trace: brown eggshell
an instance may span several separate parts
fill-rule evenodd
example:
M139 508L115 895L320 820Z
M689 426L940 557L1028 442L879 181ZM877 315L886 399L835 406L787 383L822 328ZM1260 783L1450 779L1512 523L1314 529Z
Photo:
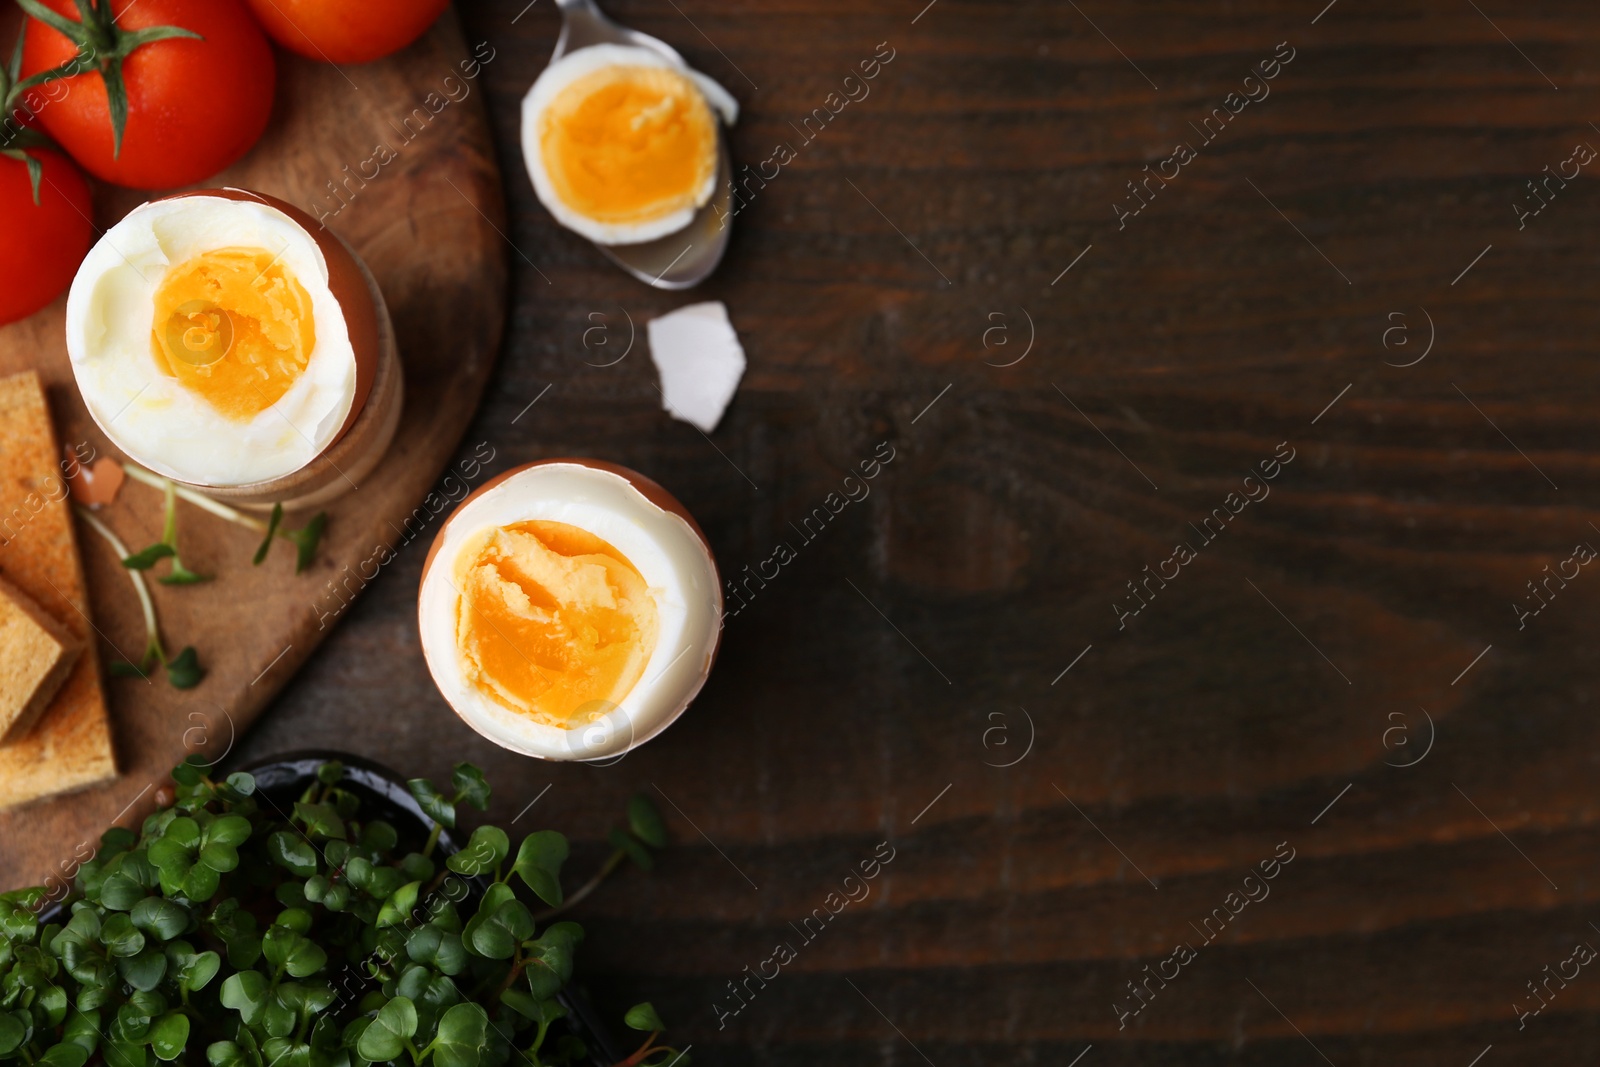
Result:
M450 524L473 501L512 477L530 469L555 464L577 465L615 474L626 480L655 506L684 520L700 541L710 562L713 582L720 603L722 599L722 580L710 542L692 515L679 500L653 479L622 465L585 457L555 457L519 465L500 473L483 484L459 502L437 532L425 559L419 583L419 607L421 589L425 584ZM719 625L697 685L686 696L679 708L648 733L630 745L630 749L651 739L678 718L699 693L709 675L720 649L723 628ZM463 721L467 722L447 696L446 701Z
M113 503L125 479L124 467L110 456L101 456L91 465L81 464L70 446L64 449L66 459L62 462L63 469L71 472L66 478L73 502L91 507Z
M329 444L330 448L350 429L362 411L373 385L381 348L378 314L361 267L352 252L334 233L298 207L266 194L235 188L217 188L178 193L157 200L178 200L193 197L207 197L260 203L281 211L310 235L323 253L329 273L328 287L343 312L356 366L355 392L349 413L338 434Z

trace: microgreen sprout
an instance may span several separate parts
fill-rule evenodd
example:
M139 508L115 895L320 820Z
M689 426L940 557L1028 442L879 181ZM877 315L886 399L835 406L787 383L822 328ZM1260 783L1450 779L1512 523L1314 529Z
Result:
M643 1002L630 1008L624 1018L625 1025L634 1030L649 1032L645 1042L631 1055L618 1063L614 1067L663 1067L668 1064L677 1064L684 1061L684 1054L669 1046L656 1044L665 1027L651 1002Z
M128 572L139 600L146 630L146 643L138 661L119 660L110 662L108 669L113 675L148 678L150 670L157 664L165 666L170 684L177 688L186 689L197 685L204 675L194 648L188 645L169 661L162 643L154 605L141 568L129 567ZM74 504L74 510L83 521L109 544L127 566L127 561L132 555L120 538L87 507Z
M224 1067L556 1067L599 1062L570 1023L565 996L583 929L570 920L541 925L518 894L524 887L544 901L558 900L567 839L550 829L525 836L509 869L511 838L497 826L483 825L439 866L425 851L423 823L391 824L337 762L323 764L298 800L263 796L249 772L213 778L210 766L194 755L173 770L169 805L146 818L138 832L113 827L78 873L59 920L42 925L38 914L48 901L42 887L0 894L0 1065L11 1067L158 1067L163 1062ZM689 1057L658 1043L665 1026L653 1006L642 1002L625 1013L626 1026L647 1034L644 1044L614 1067L682 1067ZM490 789L477 768L458 764L448 798L421 779L410 784L436 825L458 802L486 808Z
M170 559L170 569L168 574L158 579L161 583L170 585L193 584L210 580L210 576L197 574L184 566L178 553L177 538L177 514L175 485L169 480L163 479L164 507L163 532L159 541L122 559L123 566L136 571L150 570L160 559Z
M325 512L317 512L302 528L286 529L281 524L284 513L282 503L275 504L267 520L243 513L196 490L176 484L170 480L128 462L123 468L129 478L171 494L218 517L259 533L263 538L251 560L256 566L264 562L274 536L287 541L296 547L296 574L302 573L311 566L327 521Z
M630 799L627 810L628 828L614 827L608 835L608 841L613 847L612 853L593 876L565 899L546 900L552 907L535 917L542 921L573 908L601 885L608 876L626 859L630 859L641 869L647 872L653 870L654 862L649 848L663 848L667 840L665 828L658 809L647 795L640 793Z

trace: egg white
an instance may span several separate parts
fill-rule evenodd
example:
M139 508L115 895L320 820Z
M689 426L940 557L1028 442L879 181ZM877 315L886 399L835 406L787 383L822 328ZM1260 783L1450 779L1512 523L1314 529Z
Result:
M523 99L521 137L525 162L538 197L559 223L600 244L632 244L653 240L686 228L715 191L718 169L714 165L693 204L652 221L632 223L610 223L592 219L574 210L559 197L543 160L539 132L541 118L559 93L577 79L603 68L626 66L670 69L691 78L715 113L731 126L738 118L738 103L721 85L705 75L648 47L602 44L574 50L545 68Z
M534 757L555 760L599 760L619 755L663 730L702 688L718 641L723 605L715 564L705 543L683 517L660 508L620 475L573 462L534 465L477 494L458 509L441 531L421 587L418 606L419 627L425 660L442 695L471 727L501 746ZM545 725L508 709L483 694L464 674L456 638L461 594L456 574L464 551L484 530L532 520L564 522L602 538L627 558L643 577L658 611L658 639L642 674L615 710L591 723L575 722L567 729Z
M356 392L356 361L341 305L329 287L327 262L314 237L287 215L266 204L200 194L147 203L133 210L100 238L81 265L70 288L66 310L66 343L78 387L95 422L130 459L167 477L204 486L241 486L270 480L303 468L332 443L346 421ZM163 370L151 350L155 294L168 268L203 253L227 247L254 247L273 252L311 297L315 343L303 373L277 402L243 423L226 417Z

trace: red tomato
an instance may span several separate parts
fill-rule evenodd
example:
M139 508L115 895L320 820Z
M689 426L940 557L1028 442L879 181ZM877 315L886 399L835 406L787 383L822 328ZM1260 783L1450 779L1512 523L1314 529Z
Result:
M128 101L128 116L119 154L115 148L106 85L98 69L38 87L26 95L41 126L91 174L115 184L144 189L160 189L202 182L241 157L261 136L271 112L276 66L269 43L239 0L143 0L124 5L114 29L127 32L160 26L177 26L200 35L201 39L169 38L140 45L121 63ZM73 59L77 46L65 34L32 18L26 28L22 73L25 78ZM73 22L79 22L76 0L42 0L43 4Z
M281 46L312 59L339 64L359 64L379 59L401 49L421 36L448 6L449 0L246 0L266 31Z
M93 238L89 186L75 167L59 153L45 149L29 149L27 153L42 164L39 203L35 205L27 164L11 156L0 154L0 324L18 321L52 302L70 283Z

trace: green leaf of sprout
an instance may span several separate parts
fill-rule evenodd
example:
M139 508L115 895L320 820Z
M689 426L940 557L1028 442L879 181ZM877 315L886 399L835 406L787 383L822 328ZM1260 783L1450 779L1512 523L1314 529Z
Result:
M30 1036L32 1028L30 1024L25 1023L18 1012L0 1012L0 1055L9 1056L17 1050Z
M416 1032L418 1021L416 1009L412 1001L404 997L396 997L386 1002L371 1023L362 1033L357 1045L357 1052L364 1059L374 1062L381 1062L395 1059L405 1047L405 1042Z
M461 973L465 968L469 958L460 935L442 929L432 924L427 924L417 928L407 939L406 950L408 957L414 962L433 966L443 974L452 976Z
M416 778L408 781L408 789L423 811L429 818L447 828L455 828L455 806L450 800L439 793L428 779Z
M307 977L319 971L326 965L328 958L325 950L302 934L286 926L275 924L267 930L262 942L263 956L272 965L285 971L291 976L297 978Z
M544 830L529 834L521 843L512 869L543 902L552 907L561 906L565 896L560 883L560 873L562 865L568 857L569 847L566 838L556 831Z
M149 992L156 989L165 975L167 967L167 961L164 953L156 946L149 946L137 954L120 959L117 965L118 972L127 983L138 991Z
M458 800L464 801L481 811L487 810L491 790L481 769L470 763L463 762L455 765L452 772L452 784L456 791Z
M129 914L118 913L106 917L99 934L99 941L112 957L131 957L142 951L145 945L145 935L135 927Z
M359 842L362 847L382 852L387 852L395 848L398 840L398 835L394 826L388 822L380 819L375 819L364 823L359 836Z
M190 992L195 992L206 987L219 971L221 962L220 956L214 951L194 952L184 941L167 945L167 953L171 971L182 986Z
M667 836L665 827L658 809L651 798L644 793L634 794L628 803L627 814L629 826L635 836L648 845L658 848L667 846Z
M147 570L161 559L175 556L175 551L172 546L162 542L157 542L123 559L121 564L126 568L140 571Z
M385 900L376 918L375 925L380 928L401 925L406 922L416 904L421 885L420 881L413 881L405 884L396 890Z
M667 1028L650 1002L643 1002L632 1007L625 1013L624 1022L629 1028L640 1031L661 1031Z
M199 684L205 675L204 669L200 666L197 654L193 646L186 646L171 660L165 665L170 684L179 689L189 689Z
M268 980L266 975L254 970L242 970L226 978L220 989L219 998L223 1006L237 1011L242 1022L247 1026L253 1025L268 997Z
M188 927L189 911L175 902L161 897L148 897L139 901L131 910L130 917L133 926L164 941L168 941L178 936Z
M277 831L267 838L268 851L273 860L299 877L308 877L318 872L317 853L315 847L301 835L292 831Z
M526 991L514 987L507 989L501 993L500 1001L502 1005L536 1023L546 1023L551 1022L565 1014L565 1009L555 1000L538 1001Z
M253 565L260 565L267 557L272 541L281 522L284 512L281 502L274 504L264 536L252 559Z
M91 1052L78 1044L64 1043L51 1047L35 1062L46 1067L83 1067Z
M185 1048L190 1030L190 1020L187 1016L177 1012L166 1014L152 1026L148 1036L154 1055L160 1060L169 1062L178 1058Z
M282 531L280 535L295 545L297 550L295 573L299 574L310 568L315 559L315 554L326 525L327 517L325 512L318 512L305 526L297 530Z
M439 1021L437 1035L431 1045L435 1067L477 1067L488 1048L488 1017L483 1007L476 1003L458 1003L445 1011Z
M466 846L446 860L447 868L456 873L471 876L493 872L510 853L510 842L506 832L492 825L483 825L474 830Z
M574 952L583 937L582 927L575 923L565 921L552 924L530 947L530 962L524 972L528 982L529 990L536 999L542 1000L554 997L571 978Z
M491 913L484 917L471 933L471 944L475 952L490 959L509 959L514 955L518 943L534 934L534 922L531 913L523 903L513 898L502 903Z
M249 820L239 814L227 814L219 817L202 831L202 843L207 845L237 846L247 840L251 832Z
M86 1053L92 1053L99 1047L101 1018L98 1011L73 1010L67 1018L62 1031L62 1043L74 1044L84 1049Z
M293 811L294 817L306 824L306 835L323 837L332 840L344 840L346 836L346 828L343 821L334 808L325 803L314 803L296 800Z
M169 573L157 579L164 585L182 585L203 583L211 580L212 576L199 574L186 568L175 551L170 554L171 562Z
M653 871L654 861L647 849L629 833L619 828L614 828L608 835L608 841L615 848L627 855L637 866L646 871Z

